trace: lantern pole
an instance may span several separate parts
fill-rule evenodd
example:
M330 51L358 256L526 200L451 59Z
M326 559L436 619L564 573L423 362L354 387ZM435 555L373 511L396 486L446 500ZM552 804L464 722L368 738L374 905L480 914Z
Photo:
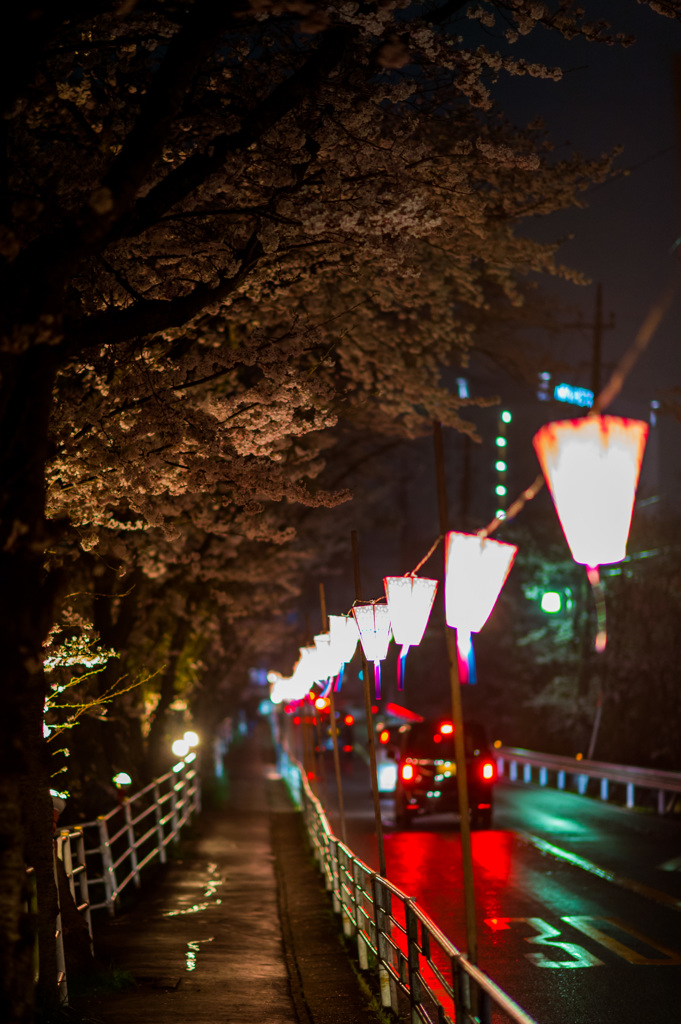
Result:
M320 711L317 707L316 700L312 702L314 709L317 741L318 753L316 761L319 772L320 782L320 789L317 795L321 798L326 798L328 803L328 793L325 762L324 759L323 734Z
M331 725L332 744L338 800L341 835L343 843L347 846L347 839L343 797L340 761L338 745L338 728L336 724L336 717L334 691L332 684L329 694L329 706ZM324 584L320 582L319 585L322 632L328 631L329 627L326 605Z
M448 657L455 749L457 788L459 802L466 929L467 935L468 958L472 964L477 964L477 934L472 859L468 793L461 692L454 628L448 626L445 618L445 632ZM434 421L433 430L440 530L444 539L448 529L448 510L442 430L440 421ZM443 585L443 596L446 589Z
M375 739L368 665L360 642L368 740L372 789L380 875L386 878L386 871L382 824L379 793L378 789ZM356 600L362 601L359 555L357 532L352 530L351 534Z

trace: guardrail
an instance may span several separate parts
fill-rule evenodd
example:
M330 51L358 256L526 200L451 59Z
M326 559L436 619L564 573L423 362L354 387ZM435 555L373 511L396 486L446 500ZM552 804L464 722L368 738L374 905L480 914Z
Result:
M445 1024L448 1020L461 1024L491 1024L493 1011L495 1022L508 1021L514 1024L537 1024L534 1020L490 978L459 951L413 899L371 869L333 834L319 799L314 796L300 766L283 753L280 768L296 801L301 805L309 837L327 888L332 894L334 910L341 915L344 935L356 938L360 970L368 970L371 956L377 962L382 1006L399 1013L399 991L409 1000L411 1021L415 1024Z
M631 809L636 806L636 790L656 794L655 803L657 813L661 815L668 812L681 794L681 773L613 764L590 760L538 753L524 749L501 746L496 752L499 774L512 782L519 781L519 767L522 767L521 780L527 784L535 781L541 786L552 785L562 790L569 786L569 779L579 795L586 795L591 778L599 781L599 796L604 802L611 798L610 784L624 786L625 806ZM537 769L536 777L532 769Z
M106 814L80 826L85 836L86 880L87 887L100 886L102 898L90 904L90 911L104 907L114 916L117 899L131 882L139 889L141 883L140 872L157 857L162 864L167 860L166 849L193 815L200 811L200 787L197 769L195 765L196 753L191 753L171 770L134 794L124 797L119 805Z
M61 862L74 903L86 921L93 949L91 911L106 907L112 916L121 893L132 881L138 889L141 884L141 872L157 856L162 864L167 860L166 849L193 815L200 811L200 786L195 753L191 753L170 771L136 793L123 798L118 806L95 820L78 826L59 830L54 841L54 859L55 881L59 892L57 860ZM58 992L61 1004L68 1005L68 991L63 933L59 908L55 929ZM95 903L90 902L90 887L101 885L104 899ZM30 911L37 913L35 886L33 882ZM35 972L37 978L37 946Z

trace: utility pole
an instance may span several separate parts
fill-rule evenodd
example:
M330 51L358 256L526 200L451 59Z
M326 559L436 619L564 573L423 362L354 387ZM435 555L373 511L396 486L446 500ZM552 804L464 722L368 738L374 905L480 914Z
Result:
M595 317L593 325L592 375L592 388L595 401L600 393L601 389L602 340L604 325L602 318L602 286L599 282L597 286Z
M603 319L603 292L601 283L597 284L594 318L592 323L584 323L581 319L575 323L565 324L565 328L580 329L592 329L592 348L590 361L577 364L579 370L589 369L590 373L591 387L594 397L594 412L598 411L597 402L602 386L602 375L603 363L602 352L604 331L614 329L615 325L614 313L610 312L607 321Z

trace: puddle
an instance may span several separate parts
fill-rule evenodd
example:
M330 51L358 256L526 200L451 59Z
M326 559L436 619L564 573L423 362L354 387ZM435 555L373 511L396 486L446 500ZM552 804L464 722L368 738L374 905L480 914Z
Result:
M177 916L182 916L199 912L208 908L220 905L223 900L217 899L210 902L200 903L194 904L193 906L176 910L165 912L164 916L172 917Z
M198 940L194 940L187 943L186 961L185 965L188 972L191 972L195 970L197 965L197 956L200 950L202 944L214 941L214 937L209 937L209 938Z
M163 916L170 917L183 916L197 913L210 908L221 905L222 900L218 898L213 898L225 881L224 877L218 874L218 866L214 863L208 863L206 870L209 877L203 884L203 901L195 903L191 906L165 912Z

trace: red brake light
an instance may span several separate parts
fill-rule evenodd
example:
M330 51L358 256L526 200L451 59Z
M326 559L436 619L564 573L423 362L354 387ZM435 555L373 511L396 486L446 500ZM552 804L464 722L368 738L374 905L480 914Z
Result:
M481 774L483 779L489 781L493 780L496 775L496 768L494 763L490 761L485 761L481 767Z
M450 735L454 732L454 728L453 724L449 722L441 723L440 730L441 735Z
M347 726L351 726L354 722L354 716L351 714L346 714L344 718L344 724Z
M382 744L388 744L390 737L389 731L384 729L380 732L379 737L379 742Z
M409 781L413 779L414 775L414 765L406 763L401 766L400 774L403 781Z

